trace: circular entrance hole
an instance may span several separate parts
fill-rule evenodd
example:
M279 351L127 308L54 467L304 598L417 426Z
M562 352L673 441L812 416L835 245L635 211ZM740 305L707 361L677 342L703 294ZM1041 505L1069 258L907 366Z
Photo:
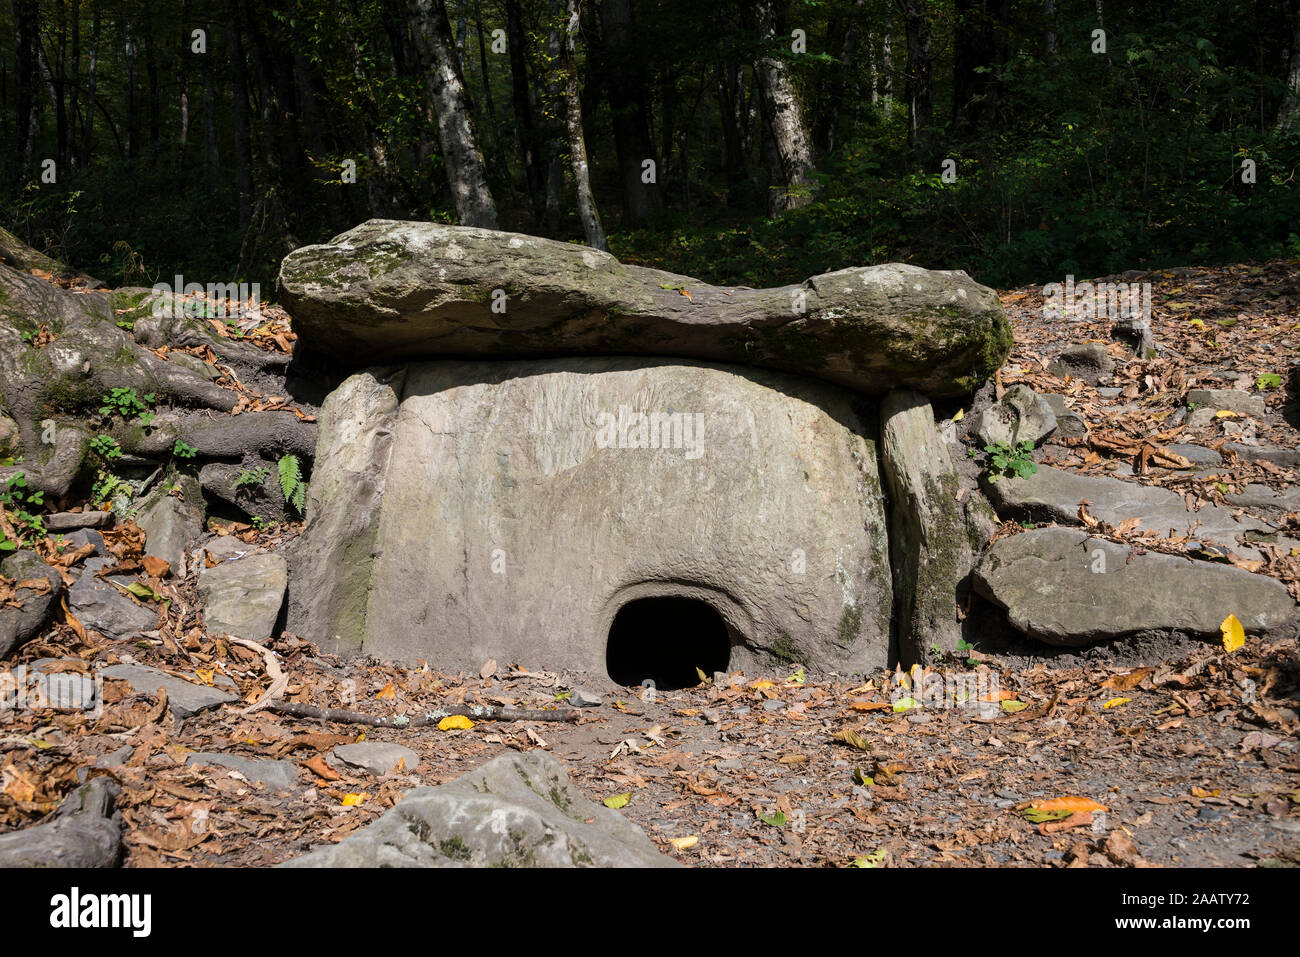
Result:
M619 610L611 624L608 637L606 660L609 677L616 683L628 686L639 686L649 678L659 690L676 690L700 684L696 668L708 675L728 669L731 642L726 623L715 609L704 601L683 597L650 597L630 601Z

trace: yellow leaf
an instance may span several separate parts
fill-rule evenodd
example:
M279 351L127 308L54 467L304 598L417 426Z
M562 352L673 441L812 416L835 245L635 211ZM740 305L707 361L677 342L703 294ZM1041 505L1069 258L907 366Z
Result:
M1205 324L1202 320L1198 319L1190 320L1189 324L1197 327L1202 329L1206 328Z
M864 751L868 751L872 750L872 746L856 732L851 729L844 729L833 735L831 739L843 742L858 750Z
M686 850L696 845L699 839L698 835L692 835L679 838L672 838L667 841L678 850Z
M952 418L953 422L960 421L964 418L964 410L959 409L953 416Z
M1052 812L1057 811L1080 812L1103 811L1108 809L1094 800L1077 796L1063 796L1041 802L1036 802L1033 806L1042 811Z
M807 763L809 759L806 755L798 753L789 753L784 755L779 759L779 763L786 764L803 764Z
M1028 707L1027 703L1017 700L1002 700L1001 705L1003 710L1011 713L1015 713L1023 710Z
M1226 652L1230 653L1242 647L1245 642L1244 628L1234 614L1229 614L1220 625L1223 645Z
M1130 702L1132 699L1125 697L1117 697L1109 699L1104 705L1104 709L1108 709L1118 707Z
M368 793L349 793L344 795L341 804L346 807L359 806L369 797Z
M439 722L438 728L445 731L447 730L460 729L467 730L474 727L474 723L467 717L461 715L447 716Z
M881 866L885 860L888 853L886 849L882 848L867 855L855 858L851 866L858 868L876 868Z
M607 807L613 809L620 809L630 804L631 792L619 794L604 799L602 803Z
M896 701L892 707L892 711L896 713L909 710L918 706L918 703L911 697L905 697Z
M195 675L203 684L211 686L213 682L216 669L208 668L206 669L197 669Z
M381 691L377 693L376 698L382 700L391 700L395 699L395 688L392 682L388 682Z
M765 679L758 679L750 684L750 688L758 690L775 687L775 682Z
M1237 417L1237 413L1233 411L1224 409L1226 410L1220 410L1215 413L1215 418L1233 418Z

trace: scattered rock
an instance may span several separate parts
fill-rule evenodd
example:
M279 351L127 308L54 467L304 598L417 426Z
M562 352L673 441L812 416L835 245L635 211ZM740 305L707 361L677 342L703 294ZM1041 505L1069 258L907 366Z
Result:
M1056 417L1049 403L1037 394L1028 385L1018 384L1008 388L1000 402L984 410L974 428L983 446L1001 443L1014 447L1022 442L1028 441L1036 445L1058 427Z
M70 792L47 823L0 835L0 868L30 867L53 868L108 868L117 866L121 853L122 816L114 807L121 787L110 777L100 776Z
M166 560L173 569L182 569L186 550L201 534L205 515L201 490L193 478L186 476L181 479L183 499L170 494L166 488L158 489L143 501L135 519L136 523L146 534L145 553Z
M1285 468L1300 468L1300 448L1284 448L1269 446L1250 445L1239 443L1228 443L1225 448L1236 453L1246 462L1263 461Z
M409 790L399 803L376 821L334 845L318 849L280 866L289 867L676 867L677 862L661 854L641 830L616 811L588 801L570 781L564 767L546 752L536 750L522 754L507 752L447 785Z
M403 763L403 772L415 771L420 762L419 755L410 748L395 743L366 741L358 743L337 746L329 753L328 763L337 769L343 764L362 769L377 777L382 777L394 771L399 763Z
M1095 385L1101 380L1114 374L1116 367L1116 361L1108 355L1106 346L1102 343L1088 343L1065 350L1048 366L1048 371L1058 378L1071 377Z
M52 533L58 533L69 532L81 529L97 529L106 527L112 524L113 517L111 512L105 511L82 511L80 512L59 512L50 514L44 517L45 528Z
M211 555L215 561L220 562L241 558L257 551L256 547L248 544L233 536L228 535L214 538L202 546L203 550Z
M603 704L603 700L601 696L582 689L574 689L568 703L577 708L592 708L599 707Z
M1138 316L1122 316L1116 323L1111 332L1112 338L1127 343L1133 350L1135 355L1141 358L1147 357L1156 347L1154 336L1149 322Z
M1197 406L1196 413L1207 411L1212 413L1223 410L1231 411L1240 415L1258 418L1263 417L1267 412L1264 397L1233 389L1194 389L1187 392L1186 401L1189 406Z
M1176 443L1165 446L1166 450L1178 455L1198 466L1220 466L1223 461L1222 455L1216 450L1193 444L1181 443Z
M113 583L128 586L134 579L115 575L107 579L98 578L95 574L99 569L115 563L106 558L90 558L85 561L82 574L69 590L68 601L70 609L87 629L93 630L115 640L133 638L141 632L155 628L158 623L158 612L141 604L121 592Z
M891 559L894 571L897 631L900 655L905 665L924 662L932 646L947 651L955 649L962 633L955 613L981 542L974 543L958 499L959 481L947 448L935 426L932 408L923 396L909 392L893 392L882 401L881 461L891 497Z
M1248 633L1273 637L1291 636L1297 624L1297 606L1281 582L1228 565L1195 561L1154 552L1138 555L1127 546L1092 537L1085 531L1063 528L1040 528L1000 539L991 546L975 570L976 592L1006 610L1009 623L1026 634L1053 645L1079 646L1149 631L1176 631L1203 638L1217 638L1222 620L1235 613Z
M1118 387L1097 387L1096 390L1101 397L1111 399L1117 398L1121 395L1123 390Z
M1069 525L1083 525L1079 515L1080 503L1086 500L1089 514L1104 522L1117 526L1127 518L1141 518L1140 528L1168 535L1168 531L1232 543L1246 530L1267 528L1262 523L1248 518L1235 519L1233 509L1208 505L1195 512L1189 511L1182 496L1175 492L1155 486L1145 486L1112 478L1079 474L1041 465L1035 474L1026 478L1006 478L984 486L989 499L1002 518L1019 521L1052 522Z
M161 687L166 691L171 710L178 719L185 719L200 711L237 700L236 695L219 688L193 683L150 667L131 664L118 664L101 669L100 674L105 679L126 681L134 693L153 694ZM213 683L233 689L237 688L228 677L218 674Z
M298 769L291 761L281 760L257 759L214 752L198 752L187 756L186 765L225 768L236 771L252 782L261 782L274 789L283 790L296 787L298 780Z
M278 288L302 349L330 357L348 368L450 357L621 355L671 356L756 366L803 374L876 395L900 387L937 397L970 393L1003 362L1012 344L1011 332L996 294L959 271L937 272L899 263L846 269L810 278L801 284L769 289L714 287L693 278L621 263L610 254L564 242L492 230L373 219L321 245L300 247L283 260Z
M1082 437L1088 435L1088 427L1082 416L1067 407L1064 396L1057 394L1046 394L1041 397L1047 404L1055 417L1056 427L1056 436L1060 438Z
M43 579L49 582L50 588L45 593L29 588L18 589L16 595L21 607L0 606L0 659L4 659L19 647L39 633L63 592L63 580L56 570L45 564L34 551L19 550L0 561L0 574L15 582Z
M211 634L223 634L255 640L265 639L273 633L283 602L287 584L287 565L283 556L272 552L221 563L200 573L198 589L204 604L204 624Z
M1247 484L1240 493L1230 493L1224 496L1230 504L1256 511L1275 513L1286 513L1300 511L1300 486L1294 486L1279 492L1266 485L1258 484Z
M14 456L21 451L21 439L18 424L0 409L0 458L6 458Z
M211 463L203 467L199 474L199 482L205 492L237 508L248 515L269 522L283 521L286 517L286 504L278 476L277 462L249 455L240 464L224 463ZM259 475L264 477L259 481L255 481Z

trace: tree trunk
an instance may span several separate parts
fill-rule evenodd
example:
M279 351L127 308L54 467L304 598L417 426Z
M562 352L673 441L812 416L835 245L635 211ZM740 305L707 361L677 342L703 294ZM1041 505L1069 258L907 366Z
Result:
M91 0L92 12L92 25L91 48L87 69L86 104L81 153L84 163L88 165L91 161L91 152L93 145L94 121L96 106L96 91L98 56L101 36L101 18L98 0Z
M728 189L728 203L733 206L741 201L741 187L746 177L746 155L741 124L741 114L743 95L741 88L741 66L738 62L717 65L717 91L719 112L721 116L723 139L723 163Z
M664 207L657 180L658 165L650 135L641 48L634 39L631 0L604 0L600 7L604 52L603 72L606 78L613 130L621 177L623 204L623 225L636 226ZM648 159L656 171L656 181L643 183L643 165Z
M127 70L126 109L127 116L126 131L126 151L128 160L133 160L138 156L139 142L139 117L138 70L133 22L128 16L125 21L125 50Z
M544 204L545 175L529 89L526 52L526 36L518 0L504 0L507 19L508 51L511 71L512 91L512 103L516 126L516 134L521 163L525 176L526 189L534 207L535 213L540 217Z
M16 153L20 161L19 177L21 182L31 174L39 122L39 105L36 90L39 81L37 56L39 21L38 0L13 0L16 51L15 68L16 112L15 122L16 140Z
M77 152L80 127L80 63L81 59L80 20L80 0L72 0L71 45L71 74L69 88L69 114L68 153L69 169L82 165Z
M1300 2L1291 1L1291 32L1290 53L1288 69L1288 88L1279 109L1276 121L1276 129L1281 132L1288 132L1300 130Z
M202 57L203 67L204 103L205 168L210 176L220 171L220 155L217 134L215 108L215 85L213 69L213 54L210 52Z
M778 178L769 191L768 210L770 216L807 205L812 201L814 164L811 141L803 113L787 64L776 56L777 34L777 20L772 0L756 0L754 7L763 47L755 64L755 73L762 100L764 119L779 168Z
M450 25L442 0L408 0L408 8L413 21L417 48L436 116L439 139L457 214L462 225L497 229L497 211L489 188L484 161L473 126L459 63L456 57Z
M231 65L233 93L234 146L237 177L239 217L240 229L247 229L251 222L252 212L251 149L248 113L249 109L247 75L247 67L239 24L237 0L225 0L228 48Z
M589 168L584 135L578 73L575 52L576 37L580 26L579 0L566 0L565 9L567 20L563 35L561 68L565 117L571 164L577 196L577 207L587 243L594 249L607 250L607 244L597 208L591 190Z
M909 113L909 143L921 164L926 164L933 158L935 138L932 98L932 49L927 6L925 0L897 0L903 15L907 49L907 62L905 92Z

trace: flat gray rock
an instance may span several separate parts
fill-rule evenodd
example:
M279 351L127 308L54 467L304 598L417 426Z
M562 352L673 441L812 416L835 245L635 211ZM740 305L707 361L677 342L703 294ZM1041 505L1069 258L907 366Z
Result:
M1049 407L1056 419L1056 436L1065 438L1082 437L1088 433L1088 428L1086 422L1080 414L1068 408L1064 396L1057 394L1045 394L1040 397Z
M1035 446L1058 428L1057 418L1050 403L1027 385L1017 384L1008 388L1000 402L984 410L975 424L975 431L983 446L1003 444L1013 448L1023 442L1030 442Z
M1087 500L1089 514L1114 526L1129 518L1141 518L1141 528L1167 537L1170 533L1235 545L1240 534L1253 529L1267 529L1266 525L1247 517L1239 521L1233 515L1234 509L1208 505L1195 512L1189 511L1182 496L1170 490L1106 477L1084 475L1041 465L1035 474L1027 478L1003 478L995 483L985 483L986 494L999 514L1006 519L1080 525L1079 504Z
M1297 607L1282 582L1228 565L1196 561L1153 552L1135 556L1128 547L1092 537L1085 531L1058 527L1032 530L1000 539L990 547L975 570L975 591L1006 611L1009 622L1023 633L1052 645L1079 646L1149 631L1179 632L1203 638L1218 637L1222 621L1231 613L1239 619L1248 634L1275 637L1294 636L1298 625Z
M63 580L56 570L49 566L33 551L19 550L0 561L0 574L15 582L43 579L49 582L50 588L45 594L30 588L19 589L16 596L22 607L0 607L0 659L4 658L39 633L63 592Z
M1187 392L1186 401L1189 406L1194 405L1198 406L1197 411L1206 410L1213 412L1221 410L1231 411L1240 415L1258 418L1266 415L1266 406L1263 396L1251 394L1240 390L1230 389L1194 389Z
M69 792L51 819L45 823L0 835L0 868L108 868L116 866L121 856L122 815L114 806L121 787L111 777L101 776Z
M1193 444L1175 443L1165 446L1166 450L1178 455L1198 466L1217 466L1222 464L1223 460L1222 455L1216 450Z
M69 590L69 608L85 627L117 640L133 638L141 632L154 629L158 623L158 612L137 603L122 593L108 580L98 578L94 573L112 562L105 558L89 558L84 564L82 574ZM135 579L118 576L112 579L125 586Z
M205 513L201 491L196 481L187 477L182 480L183 498L170 494L164 487L147 497L138 512L135 521L146 534L145 553L166 560L176 572L181 569L186 551L202 532Z
M198 684L184 680L151 667L131 664L118 664L101 669L99 673L106 679L122 680L127 681L135 693L155 694L159 688L165 689L172 712L179 719L184 719L199 711L237 700L236 695L217 687ZM234 689L234 684L223 675L218 675L214 683Z
M262 553L220 563L201 572L198 585L199 593L204 603L204 624L209 632L256 640L265 639L272 634L282 606L287 585L287 565L283 556L272 553Z
M382 777L392 772L399 762L403 762L403 772L415 771L420 762L419 755L410 748L394 743L368 741L337 746L331 751L327 762L337 768L342 765L358 768L378 777Z
M1049 366L1049 372L1059 378L1069 377L1079 379L1094 385L1102 379L1113 375L1116 368L1116 361L1109 356L1106 345L1100 343L1088 343L1065 350Z
M786 287L763 289L714 287L694 278L621 263L609 254L569 243L500 231L426 223L371 220L323 244L301 247L285 257L277 290L293 320L299 348L324 354L348 368L458 356L485 358L602 355L670 356L748 365L804 374L873 394L906 387L934 397L970 393L1004 361L1013 338L996 293L959 271L938 272L898 263L838 270Z
M295 787L298 782L298 768L290 761L281 760L259 759L215 752L198 752L187 756L186 765L223 768L236 771L252 782L262 782L271 788L282 790Z
M112 523L112 513L107 511L83 511L81 512L65 512L53 513L44 517L45 528L52 533L61 533L90 528L96 529L106 527Z
M548 753L538 750L525 753L507 752L448 784L411 790L380 819L332 846L320 848L280 866L288 867L676 867L677 862L659 852L641 830L619 812L587 800L572 784L564 767Z

